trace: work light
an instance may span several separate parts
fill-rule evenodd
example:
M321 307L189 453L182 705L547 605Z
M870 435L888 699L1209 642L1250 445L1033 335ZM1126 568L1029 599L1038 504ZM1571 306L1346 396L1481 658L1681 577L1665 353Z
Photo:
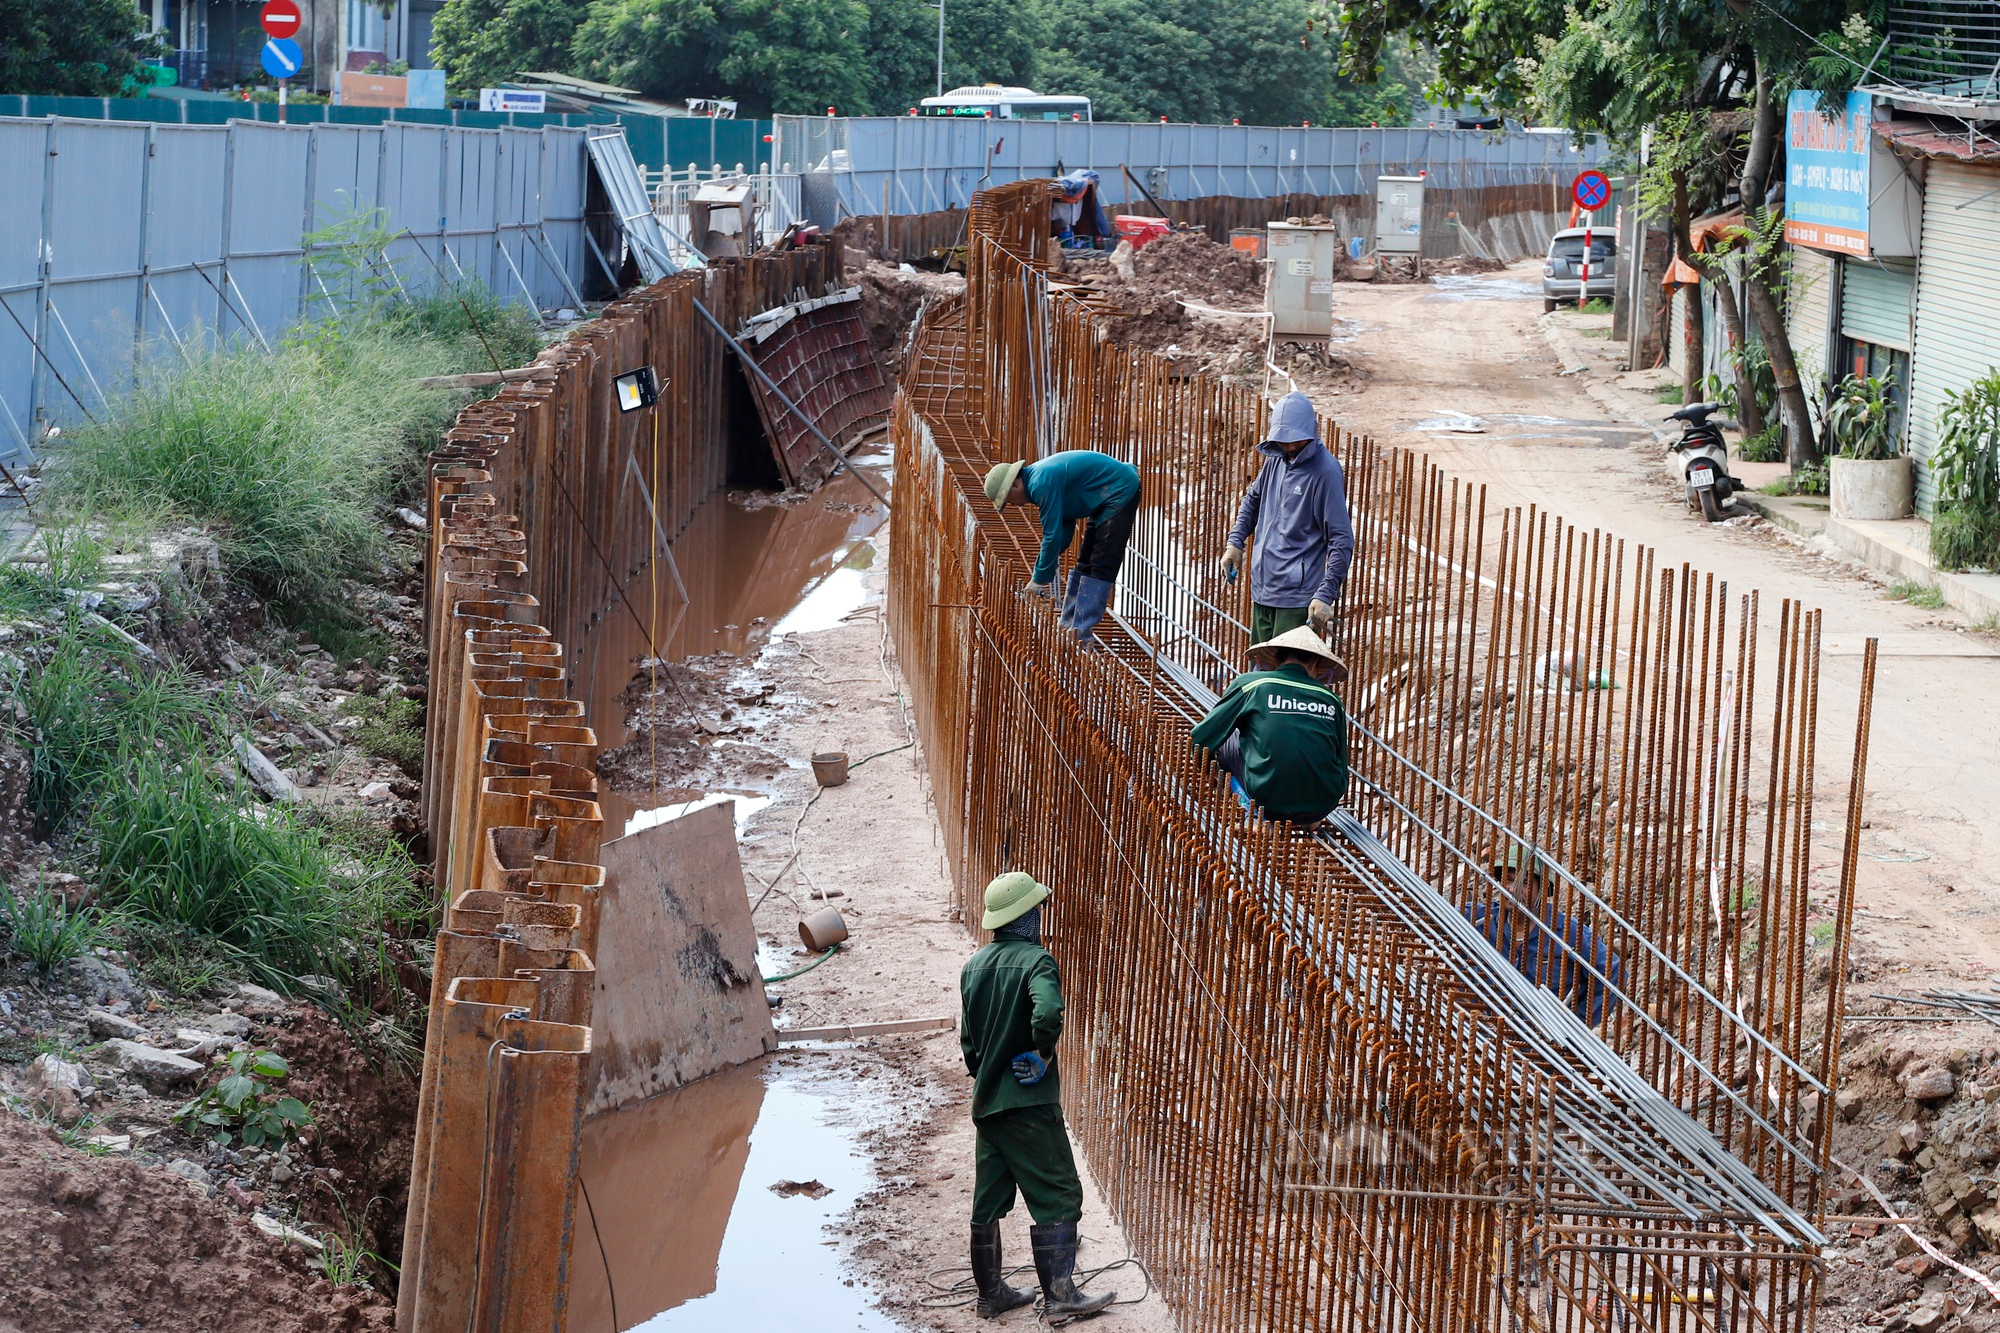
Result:
M658 400L658 386L653 369L649 366L643 366L613 378L618 406L621 412L629 412L651 406Z

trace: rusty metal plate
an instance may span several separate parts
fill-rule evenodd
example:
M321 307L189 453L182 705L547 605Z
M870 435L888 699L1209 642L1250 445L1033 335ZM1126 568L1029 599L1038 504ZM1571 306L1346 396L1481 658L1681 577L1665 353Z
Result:
M885 421L893 395L871 345L855 301L812 308L791 318L759 344L746 344L746 350L792 403L797 404L822 434L844 449L855 431ZM754 374L747 375L772 450L787 485L807 484L824 474L831 460L806 423Z

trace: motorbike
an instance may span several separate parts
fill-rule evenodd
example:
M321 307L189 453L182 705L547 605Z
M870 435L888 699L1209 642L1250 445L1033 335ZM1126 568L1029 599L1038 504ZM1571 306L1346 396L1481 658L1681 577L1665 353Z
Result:
M1668 419L1683 422L1683 434L1669 448L1683 482L1688 506L1701 512L1705 522L1714 523L1724 516L1724 509L1734 509L1733 494L1746 488L1744 482L1728 474L1727 446L1720 427L1708 419L1722 407L1721 403L1710 401L1686 405L1669 415Z

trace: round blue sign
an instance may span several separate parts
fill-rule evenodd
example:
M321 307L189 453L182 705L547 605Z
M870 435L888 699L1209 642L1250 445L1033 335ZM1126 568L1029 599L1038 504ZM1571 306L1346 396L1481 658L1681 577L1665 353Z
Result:
M1574 180L1572 190L1574 200L1579 207L1588 211L1595 211L1607 202L1611 193L1610 181L1602 171L1588 170L1579 174Z
M298 41L288 38L269 38L263 47L261 57L264 70L272 77L278 79L289 79L299 74L303 64L303 53Z

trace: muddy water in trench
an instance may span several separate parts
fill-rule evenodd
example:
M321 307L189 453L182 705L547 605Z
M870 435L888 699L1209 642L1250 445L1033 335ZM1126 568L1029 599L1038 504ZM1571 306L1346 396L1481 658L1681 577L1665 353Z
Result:
M853 1140L852 1107L825 1082L763 1059L589 1122L583 1132L581 1166L591 1210L580 1209L571 1264L571 1333L642 1329L650 1333L736 1333L753 1329L892 1330L898 1326L872 1307L873 1293L846 1275L823 1229L874 1182L870 1164Z
M655 655L668 662L722 652L749 659L775 634L828 628L861 603L862 573L875 558L867 539L885 525L887 514L852 470L845 470L798 503L747 508L720 491L704 502L672 545L673 560L639 572L628 584L631 606L617 605L579 654L579 677L585 683L589 716L604 750L616 749L631 740L623 697L644 660ZM608 837L624 833L632 819L668 809L654 792L601 791ZM886 449L862 451L852 461L884 495L892 484ZM676 794L673 805L683 805L693 794ZM738 804L739 826L750 812ZM673 816L663 812L649 822Z
M569 1327L574 1333L763 1329L894 1330L898 1325L872 1308L873 1294L844 1270L823 1229L874 1183L870 1162L854 1142L857 1108L826 1084L767 1058L590 1121L584 1131L580 1166L590 1208L579 1208L572 1252ZM749 659L774 635L831 628L863 601L863 573L876 556L868 540L887 516L855 475L845 472L797 504L746 509L719 492L703 505L672 547L687 600L682 600L666 563L633 579L636 613L620 608L595 639L590 714L607 749L629 741L622 696L656 641L666 661L721 652ZM600 792L609 837L666 820L701 805L734 799L738 827L770 797L714 792L663 803L656 793ZM886 454L856 459L885 494L890 482ZM656 585L658 620L646 624ZM785 1181L809 1188L774 1192Z

